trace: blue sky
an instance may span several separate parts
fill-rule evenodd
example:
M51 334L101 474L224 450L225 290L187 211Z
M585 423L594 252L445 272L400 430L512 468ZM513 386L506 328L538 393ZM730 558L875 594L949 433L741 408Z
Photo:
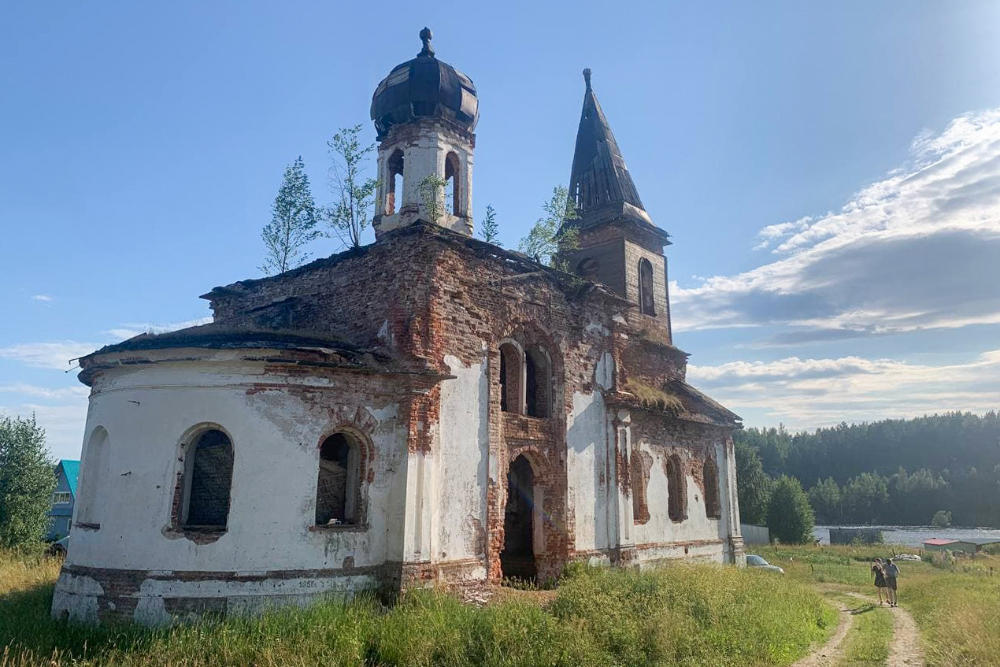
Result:
M683 3L673 2L348 3L346 2L5 3L0 12L0 224L3 262L0 271L0 413L37 414L56 456L73 458L80 450L87 395L66 360L144 330L171 327L211 315L200 295L212 287L259 275L260 235L285 166L302 154L318 201L328 202L326 141L340 127L361 123L373 141L368 111L372 90L393 66L416 55L420 27L431 26L438 56L473 77L481 95L473 195L477 218L490 203L498 210L504 245L513 246L538 216L552 185L567 182L584 87L580 71L587 67L650 216L674 236L668 252L677 344L692 354L689 379L756 425L784 423L797 428L953 409L1000 408L1000 4L993 2ZM314 257L337 251L333 239L313 246Z

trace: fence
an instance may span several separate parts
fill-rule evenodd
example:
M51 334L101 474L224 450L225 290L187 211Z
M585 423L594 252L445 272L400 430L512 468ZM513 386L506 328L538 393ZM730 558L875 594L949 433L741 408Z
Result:
M744 543L750 545L766 545L770 543L769 534L769 529L766 527L747 524L741 524L741 533L744 539Z

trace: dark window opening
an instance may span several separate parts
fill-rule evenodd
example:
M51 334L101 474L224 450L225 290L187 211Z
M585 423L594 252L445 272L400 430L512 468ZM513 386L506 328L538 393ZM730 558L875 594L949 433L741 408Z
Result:
M190 476L184 522L184 527L226 530L230 504L234 458L233 446L228 436L220 430L212 429L200 435L189 452L188 468Z
M397 196L401 201L403 194L403 183L404 161L403 152L397 148L388 159L388 175L387 192L385 206L385 214L390 215L394 214L396 210Z
M502 573L505 578L511 577L529 579L533 579L537 573L534 555L535 482L534 473L528 460L522 455L511 463L507 478L508 492L504 518L504 546L500 556Z
M540 349L528 349L525 355L526 411L527 415L542 418L550 416L550 371L548 358Z
M585 258L578 263L577 272L580 276L592 281L596 281L600 266L598 260L591 258Z
M704 495L705 499L706 513L709 518L721 518L721 506L719 494L719 483L717 466L713 460L709 459L704 462L703 471Z
M516 413L521 413L520 391L521 369L519 350L513 345L505 342L500 348L500 368L499 372L501 399L501 411Z
M461 209L460 202L460 179L459 175L460 167L460 162L458 156L454 152L450 152L446 157L445 166L445 199L446 203L450 203L450 213L454 215L461 215L464 213Z
M354 438L344 433L336 433L327 438L321 445L317 485L315 522L319 526L353 524L358 523L360 500L360 448Z
M686 500L685 496L686 492L684 481L684 474L680 458L676 455L671 455L667 461L666 466L666 472L668 488L668 516L672 521L679 522L685 519Z
M639 291L640 309L643 314L650 315L655 315L655 311L653 293L653 272L652 265L648 259L642 258L639 263Z

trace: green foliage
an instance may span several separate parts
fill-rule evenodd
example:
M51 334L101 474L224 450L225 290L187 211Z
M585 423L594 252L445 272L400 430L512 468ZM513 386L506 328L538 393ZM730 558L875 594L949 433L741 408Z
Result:
M496 216L495 210L491 205L487 205L485 216L480 226L480 233L484 241L497 245L501 245L498 239L499 231L499 225Z
M842 501L840 489L836 482L831 476L824 480L819 482L809 490L809 500L819 520L826 523L838 523L843 520Z
M45 445L45 432L32 418L8 417L0 418L0 547L11 549L29 548L41 541L45 534L49 520L47 513L51 508L52 493L56 485L54 470Z
M756 450L738 439L735 446L738 495L741 521L755 525L766 525L768 505L773 483L763 470L762 464Z
M768 519L767 524L772 538L784 543L793 544L805 544L813 541L814 515L807 496L797 479L782 475L776 482L772 491L768 507Z
M358 137L362 129L361 124L348 128L341 128L328 143L332 161L330 172L330 188L338 198L336 202L324 208L322 214L334 233L346 247L360 247L362 234L369 225L378 184L376 179L364 178L362 173L369 156L375 149L374 142L363 147Z
M442 194L447 184L446 180L433 175L429 175L422 180L418 185L418 191L426 214L431 222L437 223L442 216L446 212L446 208L441 205Z
M90 627L50 620L48 613L59 560L12 558L0 551L0 644L8 651L0 661L6 667L117 665L139 667L158 665L286 665L401 666L582 667L612 665L686 665L690 667L731 667L747 665L787 665L804 653L812 641L822 640L836 623L835 612L805 585L790 578L729 567L678 565L648 572L572 567L548 608L542 607L532 592L510 592L509 597L481 608L463 603L439 591L419 590L405 594L389 609L365 595L347 604L332 598L304 609L278 610L250 618L231 618L151 631L134 626Z
M940 510L934 514L930 524L935 527L946 528L951 526L951 512Z
M955 525L1000 525L1000 415L993 411L980 416L967 413L950 413L907 420L892 420L819 429L814 433L790 433L782 427L762 429L748 428L736 434L737 446L741 443L758 451L765 471L771 476L790 475L805 483L821 482L822 488L809 495L818 516L826 522L881 523L923 526L937 510L951 511ZM833 504L835 483L840 497L840 505Z
M560 185L554 187L551 198L543 204L543 217L539 218L526 236L519 241L518 250L539 262L566 271L565 261L558 257L559 253L571 251L579 246L579 233L575 226L563 224L579 218L575 201L569 197L567 189Z
M840 603L850 610L855 619L853 627L846 639L845 654L841 664L853 667L880 667L886 664L889 654L889 646L893 636L893 618L889 609L848 596L840 596Z
M262 237L267 252L260 268L267 275L281 273L300 265L308 259L309 255L302 251L303 247L321 235L315 228L317 224L317 210L312 196L308 177L305 173L303 160L300 155L285 171L282 184L272 206L272 221L262 229Z

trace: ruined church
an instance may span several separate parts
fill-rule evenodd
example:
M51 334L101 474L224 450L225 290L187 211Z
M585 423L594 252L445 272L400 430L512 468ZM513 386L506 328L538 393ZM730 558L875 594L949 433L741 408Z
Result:
M471 79L436 57L427 28L417 57L392 69L374 92L371 107L378 143L375 242L270 277L236 282L205 293L214 315L212 323L160 335L144 334L81 358L80 380L91 388L72 541L54 596L52 616L93 623L121 619L156 625L209 613L247 613L272 604L304 604L320 596L376 588L400 589L431 584L500 583L504 578L554 579L569 562L647 567L676 558L739 564L743 559L732 434L740 418L685 382L687 354L673 345L665 248L670 236L647 213L593 89L588 71L568 189L580 216L563 224L578 230L579 246L562 254L564 272L473 237L472 181L479 97ZM420 186L430 176L449 183L429 198Z

